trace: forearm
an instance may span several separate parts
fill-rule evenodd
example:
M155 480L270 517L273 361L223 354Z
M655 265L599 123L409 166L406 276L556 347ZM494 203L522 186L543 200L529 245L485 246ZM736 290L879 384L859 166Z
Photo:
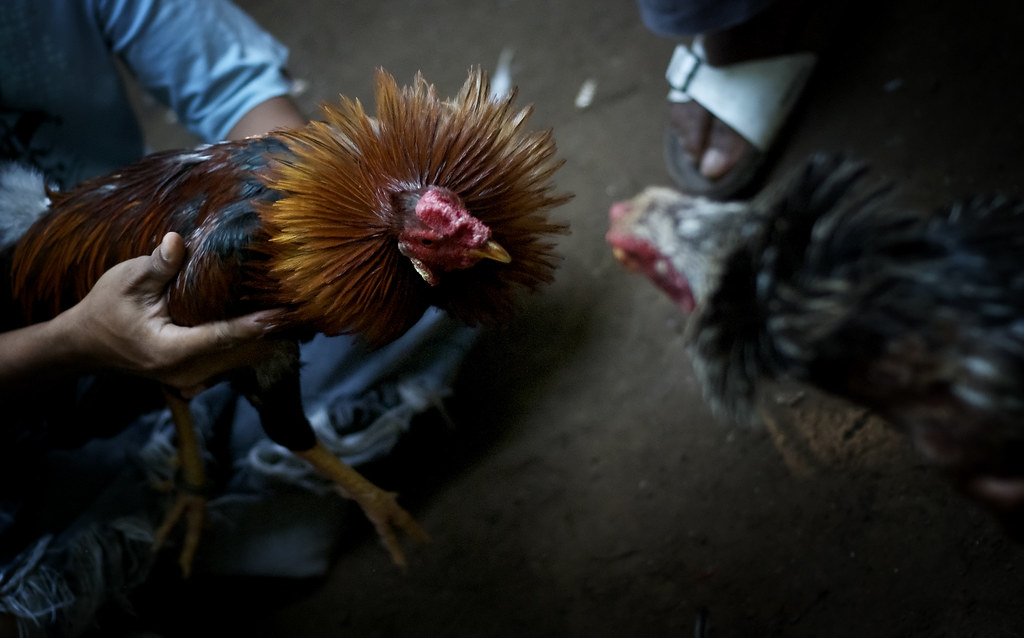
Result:
M65 319L60 316L55 319L8 332L0 333L0 351L3 355L0 359L0 396L9 395L41 380L83 373L82 362L77 354L76 345L65 325Z
M232 128L228 134L228 139L236 140L255 135L262 135L279 128L299 128L305 126L307 120L302 114L292 99L288 96L278 96L264 101L246 113Z

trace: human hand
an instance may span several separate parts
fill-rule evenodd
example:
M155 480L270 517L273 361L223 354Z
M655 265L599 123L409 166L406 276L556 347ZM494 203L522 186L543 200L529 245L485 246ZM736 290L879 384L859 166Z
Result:
M263 311L228 320L187 327L180 326L171 322L166 299L166 286L179 270L184 260L185 250L183 239L177 233L168 233L158 248L150 255L127 260L108 270L81 301L54 320L61 321L79 364L90 370L115 369L153 379L178 390L187 398L196 395L211 381L225 372L257 361L268 354L273 346L272 341L259 339L272 328L276 311Z

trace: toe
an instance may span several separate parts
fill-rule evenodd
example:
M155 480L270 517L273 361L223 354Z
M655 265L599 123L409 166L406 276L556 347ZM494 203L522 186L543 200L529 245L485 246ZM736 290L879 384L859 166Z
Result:
M727 125L715 118L711 125L707 148L702 157L699 166L700 173L709 180L714 180L722 178L738 165L747 154L755 152L752 146L746 140Z
M669 113L669 123L678 136L680 145L695 167L699 165L707 147L712 124L714 119L708 111L694 101L675 103L670 106Z

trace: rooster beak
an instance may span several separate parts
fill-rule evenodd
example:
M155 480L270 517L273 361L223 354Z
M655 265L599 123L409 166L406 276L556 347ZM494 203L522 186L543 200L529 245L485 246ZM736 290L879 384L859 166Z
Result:
M617 260L627 271L634 272L638 272L639 270L633 260L631 259L629 254L622 248L616 246L612 248L612 253Z
M474 250L469 254L479 259L488 259L507 264L511 262L511 257L507 251L499 244L493 240L489 240L482 248Z

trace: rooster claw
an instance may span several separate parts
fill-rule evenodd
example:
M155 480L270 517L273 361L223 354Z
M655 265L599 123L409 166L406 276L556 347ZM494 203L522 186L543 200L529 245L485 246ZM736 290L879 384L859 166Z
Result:
M375 491L366 493L355 499L367 517L374 526L382 542L389 552L395 565L404 568L408 565L399 540L398 531L403 532L416 542L421 544L430 543L430 537L408 512L397 503L397 493L376 489ZM346 497L351 498L350 494L340 486L337 491Z
M158 551L166 542L171 532L184 517L185 524L185 535L179 561L183 577L187 579L190 575L206 518L206 498L200 494L184 492L179 494L174 504L161 525L154 534L153 551Z
M382 490L343 462L326 448L321 442L317 442L313 448L294 453L308 462L324 476L333 482L336 490L344 497L356 501L375 528L395 564L404 568L407 563L398 538L398 531L404 532L416 542L425 543L430 542L430 537L405 509L398 504L396 493Z

